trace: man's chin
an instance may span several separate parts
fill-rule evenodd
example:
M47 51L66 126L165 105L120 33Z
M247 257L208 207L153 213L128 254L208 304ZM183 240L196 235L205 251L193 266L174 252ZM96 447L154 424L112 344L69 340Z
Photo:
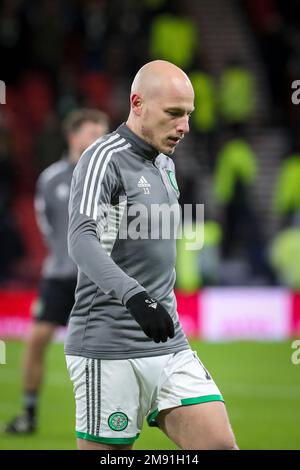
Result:
M162 147L158 150L162 153L168 156L172 156L173 155L176 148L176 146L175 146L166 145Z

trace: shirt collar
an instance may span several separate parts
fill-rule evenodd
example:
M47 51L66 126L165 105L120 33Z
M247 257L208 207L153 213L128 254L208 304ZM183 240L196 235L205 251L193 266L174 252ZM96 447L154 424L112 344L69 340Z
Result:
M130 142L133 148L138 152L140 156L150 160L153 160L161 153L136 134L124 123L117 128L116 132Z

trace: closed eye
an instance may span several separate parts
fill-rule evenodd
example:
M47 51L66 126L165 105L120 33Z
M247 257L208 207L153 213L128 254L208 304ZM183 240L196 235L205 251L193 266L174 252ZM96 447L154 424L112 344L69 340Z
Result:
M167 113L168 114L173 117L179 117L183 114L181 112L177 111L166 111Z
M181 110L177 109L179 110L166 110L166 113L173 117L181 117L185 115L185 112ZM187 116L190 117L193 111L189 111L191 112L187 113Z

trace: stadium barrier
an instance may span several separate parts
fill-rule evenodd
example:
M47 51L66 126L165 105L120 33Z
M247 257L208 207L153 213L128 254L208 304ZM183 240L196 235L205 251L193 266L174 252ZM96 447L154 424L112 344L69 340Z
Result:
M294 292L279 288L208 288L192 294L186 294L177 290L176 294L179 314L184 330L188 336L199 338L209 341L220 341L245 339L254 340L279 340L300 335L300 293ZM0 339L14 338L21 339L27 334L31 321L31 314L32 306L38 295L35 291L0 291ZM59 329L56 340L62 340L64 335L64 329Z

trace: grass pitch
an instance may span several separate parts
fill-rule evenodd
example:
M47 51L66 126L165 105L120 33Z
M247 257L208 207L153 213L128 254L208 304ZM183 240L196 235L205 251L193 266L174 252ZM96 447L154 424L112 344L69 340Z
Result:
M227 408L239 447L243 449L300 449L300 365L293 365L291 359L293 351L291 347L292 341L272 343L264 342L203 343L199 341L191 341L192 348L198 351L199 356L216 381L225 399ZM32 436L14 437L0 433L0 449L75 449L75 407L72 386L67 374L62 344L55 343L50 346L47 357L47 371L40 399L38 432ZM10 341L6 343L6 365L0 365L0 427L21 410L21 384L20 367L23 343ZM152 450L177 449L157 428L149 428L145 422L142 433L135 445L135 449Z

